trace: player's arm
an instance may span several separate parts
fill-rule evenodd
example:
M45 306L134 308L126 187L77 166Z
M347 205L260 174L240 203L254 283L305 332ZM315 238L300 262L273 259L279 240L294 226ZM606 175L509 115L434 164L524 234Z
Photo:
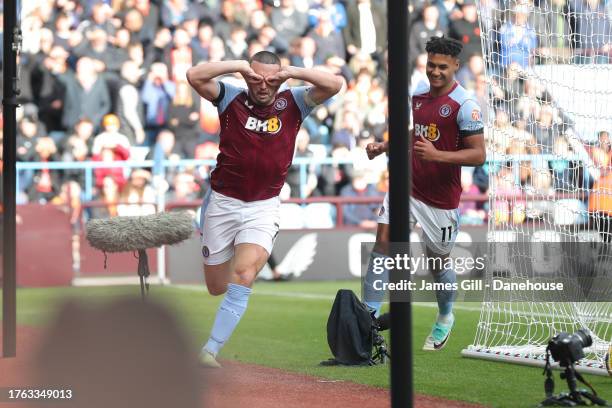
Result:
M291 66L285 66L277 74L272 77L266 78L266 81L274 85L279 85L286 80L290 78L296 79L307 82L313 85L305 96L309 99L307 103L312 106L322 103L339 92L342 88L344 82L341 76L330 73L322 70L303 68Z
M436 162L466 166L478 166L484 164L486 157L486 152L484 138L484 126L480 108L474 100L467 99L461 106L457 115L457 123L459 130L459 136L462 140L463 149L455 151L445 151L437 150L433 143L425 138L421 137L417 140L414 146L415 155L421 159Z
M216 100L219 96L220 89L216 78L223 75L234 73L241 73L246 79L254 75L260 77L259 75L255 74L246 60L229 60L231 61L210 62L191 67L187 72L186 76L189 83L198 93L202 97L212 102Z
M456 151L444 151L436 149L432 142L424 138L420 138L416 142L414 147L416 156L424 160L450 164L454 164L464 166L478 166L484 164L486 157L486 152L483 132L463 137L463 142L464 148Z
M386 142L379 142L371 143L366 146L366 152L370 160L371 160L383 153L388 153L389 142L385 141ZM411 137L414 137L414 131L412 128L409 133Z

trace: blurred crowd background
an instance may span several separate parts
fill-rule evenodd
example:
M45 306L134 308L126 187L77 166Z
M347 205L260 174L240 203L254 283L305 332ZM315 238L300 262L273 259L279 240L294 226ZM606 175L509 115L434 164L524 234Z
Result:
M327 70L344 77L346 85L339 95L313 110L297 136L296 158L310 159L336 158L341 164L313 164L306 166L306 177L293 165L282 193L283 198L327 196L382 197L389 187L385 156L369 162L364 151L368 142L387 140L386 0L39 0L22 3L20 15L24 41L19 63L21 88L17 143L19 162L107 162L155 159L177 161L177 166L167 168L162 181L154 180L151 168L96 168L93 173L93 199L104 204L86 211L90 217L144 214L155 211L155 196L161 191L169 202L199 200L207 190L210 166L182 164L184 159L215 159L218 152L219 126L216 108L193 92L185 77L187 68L204 62L246 58L262 49L278 53L285 64ZM492 162L479 168L463 168L462 181L465 194L488 194L491 185L501 198L492 215L497 223L519 223L545 217L554 194L592 187L593 181L584 169L584 160L573 160L577 154L584 154L600 168L609 166L612 150L607 129L601 129L594 144L570 142L571 121L544 86L528 74L535 64L582 62L590 64L607 64L610 47L610 3L599 0L538 0L519 3L499 0L482 0L479 5L483 23L495 46L489 64L492 75L486 79L476 1L436 0L432 2L416 1L411 4L410 59L413 65L411 90L427 80L425 44L432 35L447 35L465 44L457 79L483 105L485 117L507 138L497 136L494 144L488 131L489 156L528 155L527 161ZM54 170L43 168L19 171L19 202L52 203L79 208L84 198L85 171L78 169ZM377 204L346 204L342 210L345 225L375 226ZM463 223L486 224L490 212L484 201L465 201L460 205ZM504 193L542 196L541 203L524 204L525 199L504 198ZM570 203L580 209L588 205L588 195ZM334 213L319 207L334 222ZM489 166L494 166L493 180L489 180ZM298 209L286 207L287 214Z

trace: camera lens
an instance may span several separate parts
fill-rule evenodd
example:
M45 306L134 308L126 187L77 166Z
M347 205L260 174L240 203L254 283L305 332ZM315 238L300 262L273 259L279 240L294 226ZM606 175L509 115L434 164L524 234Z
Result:
M590 347L593 343L592 338L588 330L586 329L579 329L575 334L575 335L580 341L583 348Z

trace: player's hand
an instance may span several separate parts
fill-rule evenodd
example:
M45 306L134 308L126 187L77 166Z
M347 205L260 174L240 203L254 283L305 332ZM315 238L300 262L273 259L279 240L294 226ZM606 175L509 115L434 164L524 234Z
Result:
M419 137L414 146L414 150L417 157L423 160L430 161L436 161L438 152L439 152L435 147L432 142L423 137Z
M376 143L369 143L366 147L366 152L369 159L371 160L378 156L386 151L386 145L384 142L378 143L374 142Z
M258 74L249 66L249 67L240 72L243 77L247 83L253 84L257 84L263 82L264 80L263 76L262 76Z
M289 68L287 67L282 67L277 73L269 76L265 78L266 83L271 86L275 87L279 86L291 77L291 73Z

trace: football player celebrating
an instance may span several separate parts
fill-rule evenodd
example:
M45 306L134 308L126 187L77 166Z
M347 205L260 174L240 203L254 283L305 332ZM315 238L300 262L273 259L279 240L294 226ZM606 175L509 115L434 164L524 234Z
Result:
M444 37L432 37L426 45L427 58L426 73L430 84L418 87L412 96L413 142L411 149L412 169L412 191L410 199L411 216L422 227L428 264L436 282L443 283L456 283L455 270L444 268L457 236L459 221L458 207L462 190L460 180L461 166L477 166L483 164L486 157L481 110L476 101L454 78L459 66L459 55L463 46L460 42ZM364 282L364 302L378 314L383 294L374 290L373 283L377 278L373 272L374 258L387 256L389 235L389 200L387 194L379 214L377 236ZM425 341L424 350L438 350L444 347L454 324L452 309L455 290L436 290L439 312L430 334ZM369 144L366 150L370 159L388 151L388 142ZM384 279L389 279L387 270Z
M217 107L221 125L219 153L216 166L211 175L211 188L204 200L201 213L202 249L206 286L212 295L225 295L216 315L209 340L202 349L200 360L206 366L219 367L216 357L222 347L228 340L246 310L252 284L269 257L279 228L279 194L292 161L296 137L301 124L314 107L339 92L343 85L341 77L321 70L282 66L278 55L267 51L261 51L252 56L250 61L237 60L206 63L190 68L187 73L187 80L197 92ZM216 78L230 73L240 73L246 82L247 90ZM290 78L304 81L313 85L280 89L282 84Z

